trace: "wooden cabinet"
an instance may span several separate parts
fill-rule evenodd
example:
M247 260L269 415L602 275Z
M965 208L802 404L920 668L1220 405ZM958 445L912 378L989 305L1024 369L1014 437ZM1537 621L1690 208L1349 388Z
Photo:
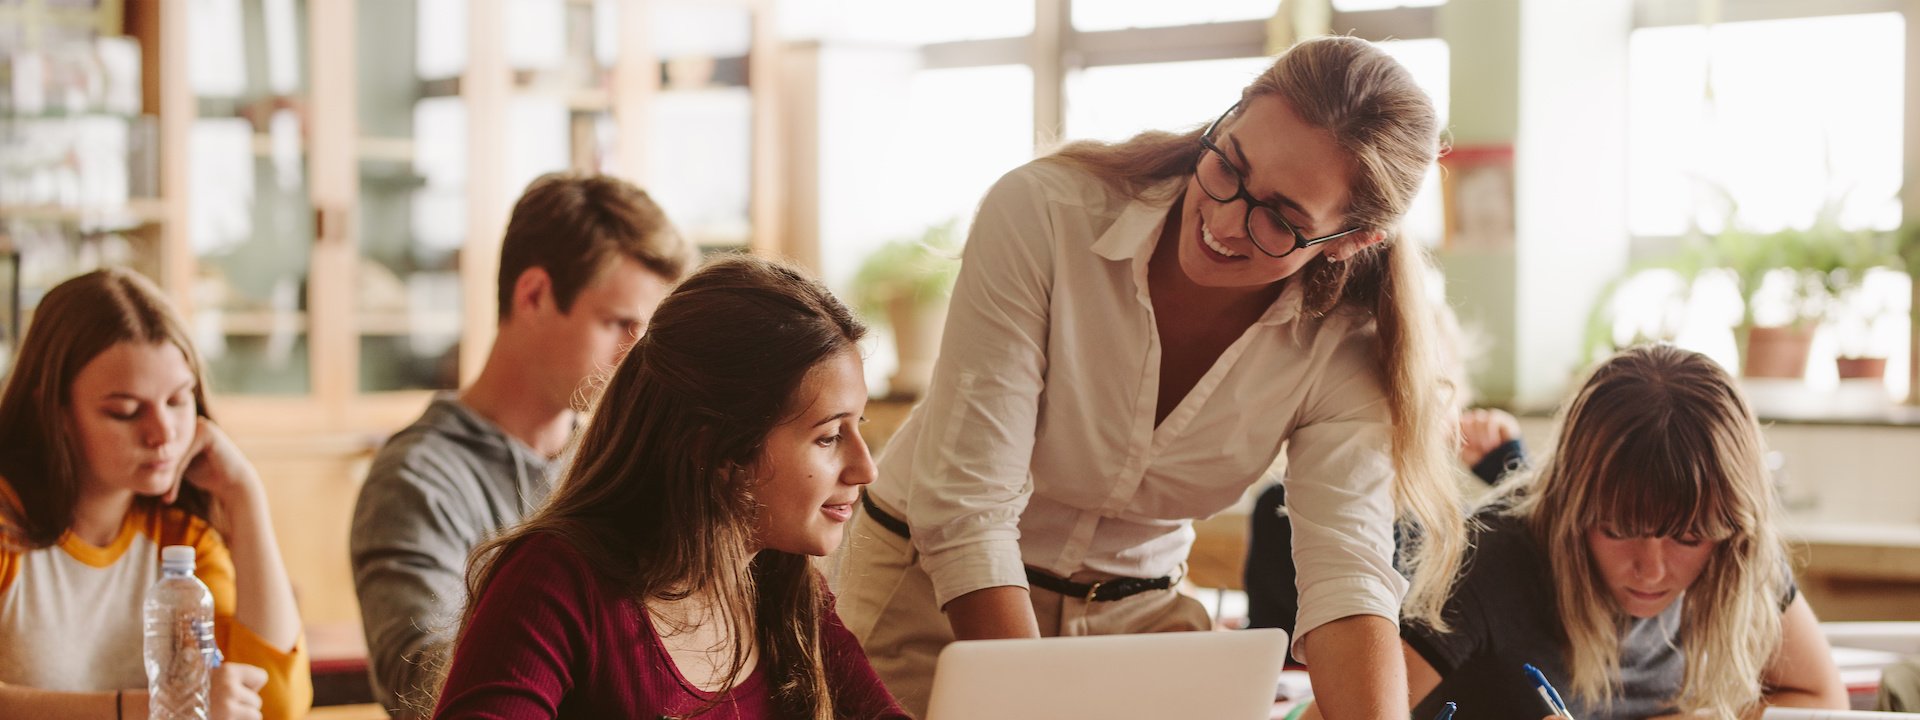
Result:
M703 247L774 249L780 185L771 181L777 127L769 83L749 82L772 58L766 14L757 0L125 0L125 23L145 61L143 99L157 129L159 196L145 205L143 260L189 317L209 367L213 411L267 477L282 544L309 623L358 622L347 566L346 530L367 460L385 436L415 418L434 391L455 388L478 373L494 336L499 241L517 194L538 173L571 168L624 175L649 189Z
M379 432L398 428L422 408L430 391L454 388L477 372L493 337L498 240L519 189L540 172L569 168L608 171L635 179L692 221L685 229L709 248L755 244L753 216L775 184L752 182L770 117L748 79L754 58L758 4L651 0L215 0L202 3L129 0L128 19L149 60L148 107L156 111L162 140L159 263L163 283L190 315L209 363L217 413L242 437ZM702 37L718 37L722 46L702 57Z

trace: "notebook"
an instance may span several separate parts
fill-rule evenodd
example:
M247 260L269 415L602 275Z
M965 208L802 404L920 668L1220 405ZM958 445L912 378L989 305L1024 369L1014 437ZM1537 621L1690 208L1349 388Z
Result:
M1033 639L962 641L949 644L938 657L927 720L1054 720L1077 717L1111 720L1190 718L1266 720L1272 716L1276 685L1286 656L1287 634L1279 629L1260 629Z

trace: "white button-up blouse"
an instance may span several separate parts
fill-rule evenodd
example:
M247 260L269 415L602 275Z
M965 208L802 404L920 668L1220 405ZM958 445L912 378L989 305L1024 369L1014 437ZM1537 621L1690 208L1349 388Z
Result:
M1332 620L1363 614L1396 619L1408 583L1393 569L1391 427L1380 352L1370 316L1347 310L1306 318L1298 285L1291 282L1266 312L1235 341L1157 427L1155 421L1161 351L1147 280L1148 261L1178 187L1167 185L1157 201L1132 200L1081 171L1042 160L1014 170L997 182L984 199L969 236L930 390L882 453L872 496L905 519L941 606L967 592L998 586L1026 586L1023 563L1063 576L1085 569L1138 578L1177 573L1193 542L1192 521L1228 508L1287 451L1287 491L1300 598L1295 639Z

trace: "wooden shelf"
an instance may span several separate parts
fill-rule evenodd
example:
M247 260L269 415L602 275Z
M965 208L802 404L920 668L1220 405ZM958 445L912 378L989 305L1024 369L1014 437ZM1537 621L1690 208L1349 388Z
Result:
M415 153L415 143L413 139L401 137L372 137L364 136L357 139L356 154L360 160L380 160L402 162L413 162ZM272 155L273 147L271 136L265 133L255 133L252 140L252 150L256 157L267 157ZM304 156L308 150L303 143L300 153Z
M78 224L85 230L109 230L130 229L145 225L162 223L166 220L167 204L161 199L136 199L120 206L83 207L50 205L0 205L0 219L57 222Z
M612 94L604 88L561 89L541 86L515 87L512 92L517 97L548 98L563 102L571 112L582 113L611 112L613 108Z
M284 332L303 333L307 331L308 320L305 312L248 311L226 311L212 310L204 312L219 313L221 333L228 336L267 336Z
M361 136L357 141L358 157L363 160L380 160L411 163L415 157L415 142L412 138L398 137L381 137Z
M461 316L458 312L443 311L418 314L391 311L358 314L355 319L355 326L361 336L409 336L418 334L457 335L462 331ZM264 336L282 332L307 332L308 318L305 312L243 311L219 311L221 333L228 336Z
M587 88L573 91L567 94L568 109L578 112L611 112L613 105L611 94L607 90L598 88Z
M361 336L406 336L430 334L435 335L459 335L462 330L461 316L458 312L440 311L423 313L389 312L361 312L356 318L356 326Z

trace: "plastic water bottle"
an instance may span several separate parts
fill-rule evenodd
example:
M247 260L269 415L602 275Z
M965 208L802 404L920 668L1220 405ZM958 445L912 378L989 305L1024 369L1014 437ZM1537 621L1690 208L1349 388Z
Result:
M149 682L149 719L154 720L205 720L208 714L210 674L217 661L212 641L213 603L209 589L194 576L195 552L191 546L167 546L162 551L162 576L150 589L144 602L145 666Z

